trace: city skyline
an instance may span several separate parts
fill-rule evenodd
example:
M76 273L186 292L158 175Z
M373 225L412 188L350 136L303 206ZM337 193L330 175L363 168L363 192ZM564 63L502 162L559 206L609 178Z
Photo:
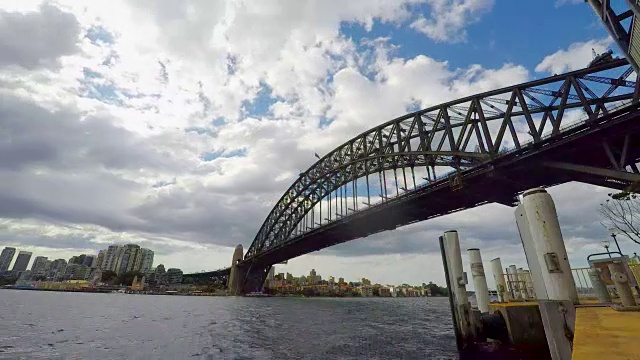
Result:
M32 257L33 253L7 246L3 248L0 254L0 273L9 272L19 274L29 271L31 276L42 276L49 277L50 272L52 277L56 277L55 273L72 265L82 266L86 269L97 269L101 271L111 271L119 275L132 272L147 273L153 269L154 257L154 252L146 248L142 248L136 244L127 244L123 245L111 245L106 249L99 250L96 254L84 254L74 255L68 258L68 262L63 258L49 260L49 256L39 255Z

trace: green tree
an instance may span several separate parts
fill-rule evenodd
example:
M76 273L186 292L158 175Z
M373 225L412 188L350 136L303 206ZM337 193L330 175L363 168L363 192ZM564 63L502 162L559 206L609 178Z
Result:
M434 282L428 282L430 283L425 286L430 292L432 297L433 296L448 296L448 291L446 288L438 286L439 285L432 283Z
M101 281L101 282L106 283L111 283L118 275L113 271L107 270L102 272Z
M16 277L4 277L0 278L0 286L10 285L14 285L17 282L18 278Z

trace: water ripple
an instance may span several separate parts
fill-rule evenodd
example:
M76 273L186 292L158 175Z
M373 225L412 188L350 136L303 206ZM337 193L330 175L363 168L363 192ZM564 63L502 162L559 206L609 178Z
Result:
M359 299L299 298L258 298L143 296L112 294L88 294L0 290L0 307L11 310L0 313L0 359L83 359L90 358L113 359L305 359L309 360L320 359L457 359L447 299L441 298L416 298L396 299L374 298Z

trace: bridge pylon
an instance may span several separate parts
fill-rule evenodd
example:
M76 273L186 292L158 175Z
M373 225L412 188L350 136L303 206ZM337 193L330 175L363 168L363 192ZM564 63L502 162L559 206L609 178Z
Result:
M244 269L239 266L239 262L243 260L244 253L242 243L236 246L233 254L231 268L228 283L228 290L230 294L235 295L241 295L246 274Z

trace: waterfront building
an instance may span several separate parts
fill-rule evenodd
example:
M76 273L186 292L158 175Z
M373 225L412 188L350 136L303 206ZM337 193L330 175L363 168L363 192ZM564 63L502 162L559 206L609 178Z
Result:
M155 280L156 284L161 285L163 285L167 283L167 274L165 270L165 268L163 264L159 264L156 268L155 273Z
M46 256L37 256L34 260L34 261L31 268L32 274L34 276L46 276L47 273L49 269L49 267L51 263Z
M12 247L5 247L0 255L0 272L7 271L8 271L9 267L14 256L16 251L16 249Z
M340 284L346 283L345 282L345 281L343 277L339 277L338 282Z
M107 251L108 250L100 250L98 254L94 263L94 267L99 268L97 269L102 269L105 258Z
M379 290L379 296L382 297L391 297L391 289L388 287L381 287Z
M122 251L122 247L115 245L110 245L106 251L104 257L104 259L101 265L101 269L104 271L116 271L117 260L120 253Z
M85 257L84 258L81 264L90 268L93 268L94 266L95 256L93 255L81 255Z
M142 265L141 270L142 272L147 271L153 268L154 255L153 251L149 249L143 248L142 250L143 254Z
M32 255L32 253L27 251L20 251L13 266L12 270L15 271L26 271Z
M116 264L116 268L115 272L120 275L128 272L132 272L134 269L136 258L140 249L140 246L135 244L125 244L122 248L117 259Z
M167 282L170 284L180 284L182 281L183 274L182 270L175 268L169 268L166 273L167 278Z
M67 261L64 259L57 259L53 261L52 262L49 267L49 272L47 276L49 278L55 280L62 279L60 278L64 277L65 271L67 265Z
M369 297L373 296L373 288L369 285L361 285L358 289L358 290L363 297Z
M85 265L73 264L68 264L65 270L64 276L65 280L87 280L91 273L91 269Z
M309 282L312 286L313 285L316 283L317 278L315 269L312 269L310 272L309 278Z

